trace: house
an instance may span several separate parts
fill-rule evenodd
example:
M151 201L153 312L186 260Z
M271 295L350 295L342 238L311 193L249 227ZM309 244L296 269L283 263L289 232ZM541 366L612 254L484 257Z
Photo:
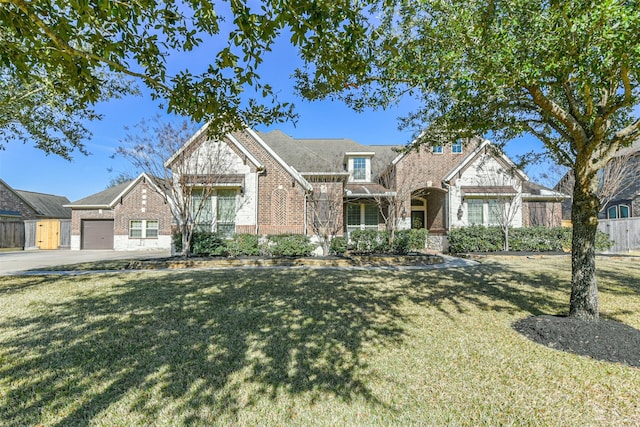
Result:
M295 139L279 131L257 132L250 128L229 133L219 140L209 139L206 124L188 140L164 165L171 169L175 183L187 187L192 202L188 218L197 218L196 228L229 236L236 233L267 234L344 235L360 229L384 230L391 229L425 228L429 230L429 248L445 250L447 230L469 225L497 225L504 213L509 212L509 226L560 225L562 194L533 183L503 154L497 152L489 141L478 138L437 147L423 146L409 151L394 145L363 145L349 139ZM134 180L69 204L73 211L71 248L76 249L130 249L169 248L171 244L172 204L177 205L158 185L158 180L143 174ZM180 218L173 218L174 226Z
M153 179L143 172L137 178L66 205L71 211L71 250L89 249L139 250L166 249L171 248L171 229L172 217L167 198L158 183L159 179Z
M640 139L637 139L631 146L620 149L600 174L601 186L599 190L601 200L603 204L602 208L598 215L599 219L616 219L640 217L640 160ZM568 171L561 179L555 187L559 191L571 194L573 190L574 182L572 171ZM571 219L572 198L570 197L563 202L563 219L567 220Z
M14 189L0 178L0 222L15 222L21 225L6 225L3 229L3 236L0 240L1 247L18 247L28 249L55 249L69 247L69 223L71 216L71 210L63 206L69 203L68 199L63 196ZM6 242L5 229L7 234L20 235L10 244Z
M442 249L446 244L446 234L449 229L474 224L497 225L497 208L502 205L513 212L510 226L542 225L551 226L560 225L563 194L535 184L504 155L497 153L488 140L477 139L435 147L421 147L415 150L401 151L402 147L387 145L366 146L348 139L295 139L279 131L264 133L248 129L230 133L217 142L207 137L205 124L181 149L182 157L175 156L167 163L174 170L174 178L193 183L195 194L201 195L200 188L205 185L216 187L209 194L205 229L227 233L275 234L290 233L313 235L317 219L326 214L329 205L338 204L339 235L358 229L384 230L392 222L397 229L427 228L434 247ZM225 157L225 171L201 173L193 166L212 154ZM220 178L204 185L204 175L214 175ZM182 174L178 173L178 162L189 165Z

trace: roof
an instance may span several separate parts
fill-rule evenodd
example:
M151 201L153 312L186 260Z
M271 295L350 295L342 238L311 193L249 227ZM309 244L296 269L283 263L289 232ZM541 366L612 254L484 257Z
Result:
M379 184L373 183L348 183L345 188L345 193L347 197L351 198L374 197L382 197L395 196L396 192L388 189Z
M13 190L18 195L36 211L37 215L44 217L66 219L71 218L71 209L65 207L69 202L68 198L56 195L20 190Z
M524 181L522 190L524 199L566 199L570 197L569 195L563 193L543 186L529 181Z
M288 164L292 166L302 174L315 173L343 173L346 169L344 163L345 153L373 153L371 164L373 179L377 178L387 166L397 155L397 149L402 147L391 145L364 145L347 138L331 139L327 138L311 139L295 139L279 130L275 130L267 133L257 132L261 139Z
M153 181L147 174L143 173L136 178L107 189L66 205L71 208L101 208L110 209L118 202L120 198L126 195L135 185L139 180L148 179L151 184L156 186L160 192L160 188L156 183L156 181L162 181L157 178Z

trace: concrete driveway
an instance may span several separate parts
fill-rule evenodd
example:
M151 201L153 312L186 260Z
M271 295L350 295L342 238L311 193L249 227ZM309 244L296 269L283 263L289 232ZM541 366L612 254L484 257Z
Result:
M82 250L84 251L59 250L44 251L37 250L31 251L0 252L0 275L10 275L33 269L38 269L62 265L95 261L119 259L153 258L164 257L170 256L170 251L166 250L160 251L125 251L103 250Z

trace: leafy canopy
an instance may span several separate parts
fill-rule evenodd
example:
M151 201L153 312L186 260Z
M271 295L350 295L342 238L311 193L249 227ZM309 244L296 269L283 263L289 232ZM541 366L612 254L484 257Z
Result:
M421 140L436 143L461 137L490 134L497 142L505 142L526 132L533 134L543 141L551 156L561 164L573 168L581 155L600 168L615 150L632 142L639 134L638 114L633 109L639 103L640 42L640 8L636 1L609 0L560 2L522 0L453 2L448 0L418 1L403 0L381 2L368 29L357 38L350 38L335 55L335 46L323 45L305 69L298 71L298 87L303 95L313 99L331 96L341 97L358 110L371 106L387 106L403 96L415 96L422 107L403 120L403 125L414 128Z
M147 86L154 98L164 100L169 112L190 117L194 122L210 122L209 132L219 135L231 129L258 123L266 124L295 118L291 104L279 100L274 89L260 78L258 69L277 38L286 33L292 44L309 53L327 38L335 40L334 34L323 32L325 27L363 28L366 21L361 6L349 1L304 1L272 0L261 2L234 0L216 2L205 0L138 0L134 1L102 0L0 0L0 65L5 71L5 83L22 87L27 93L31 84L47 88L39 93L51 104L52 113L61 112L65 118L77 122L74 130L68 130L51 120L53 130L62 132L63 138L46 140L51 131L47 126L41 128L43 143L38 146L48 152L67 156L73 148L83 149L78 137L87 132L77 125L83 118L96 118L91 108L96 102L121 94L121 90L112 91L108 84L110 75L131 77ZM193 71L175 64L186 54L211 58L204 70ZM36 111L36 100L25 102L25 98L12 96L11 106ZM28 122L11 117L12 121L28 127ZM75 118L68 110L78 111ZM0 126L6 130L6 120Z

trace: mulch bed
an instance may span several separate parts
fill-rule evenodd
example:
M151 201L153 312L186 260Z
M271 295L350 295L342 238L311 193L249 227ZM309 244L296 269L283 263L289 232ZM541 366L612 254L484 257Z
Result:
M596 322L591 322L571 317L543 315L534 316L518 321L513 325L514 329L533 341L551 348L589 357L608 362L621 363L640 368L640 331L617 321L602 319Z

